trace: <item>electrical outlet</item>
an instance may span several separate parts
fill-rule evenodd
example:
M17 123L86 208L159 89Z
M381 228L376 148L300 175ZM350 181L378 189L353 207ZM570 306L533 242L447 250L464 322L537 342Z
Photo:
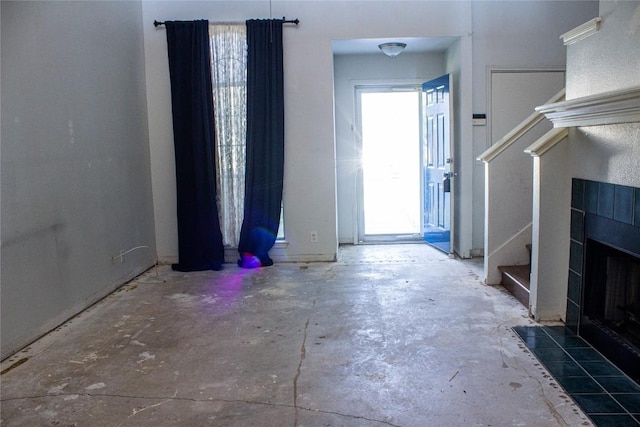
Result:
M310 241L313 243L317 243L318 241L318 235L317 231L314 231L310 232Z

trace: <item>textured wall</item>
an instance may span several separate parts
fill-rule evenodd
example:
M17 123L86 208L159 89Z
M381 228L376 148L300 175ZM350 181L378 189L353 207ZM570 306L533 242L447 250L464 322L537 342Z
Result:
M3 2L1 6L2 73L1 220L2 251L1 270L1 312L2 358L54 327L151 265L155 257L144 75L144 63L140 4L136 2ZM150 246L133 252L117 262L112 261L113 256L139 245Z
M619 2L604 1L600 2L601 30L585 39L567 47L567 100L640 85L640 1L623 1ZM640 122L606 126L596 126L577 128L570 137L573 176L580 178L631 186L640 187Z
M567 46L567 99L571 99L594 94L640 85L640 1L601 1L599 15L602 19L600 31L589 37L574 44Z
M571 135L571 164L574 177L629 186L640 187L640 122L614 125L577 128Z

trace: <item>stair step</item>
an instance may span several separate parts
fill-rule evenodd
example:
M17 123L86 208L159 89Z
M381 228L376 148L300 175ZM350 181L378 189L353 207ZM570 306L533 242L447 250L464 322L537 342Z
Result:
M530 281L531 265L519 265L517 266L501 266L497 268L502 272L502 285L517 299L526 307L529 308Z

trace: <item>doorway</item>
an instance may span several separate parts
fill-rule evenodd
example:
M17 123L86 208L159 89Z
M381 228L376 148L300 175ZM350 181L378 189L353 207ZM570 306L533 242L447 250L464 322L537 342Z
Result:
M421 218L421 148L420 144L421 90L420 85L405 85L382 87L356 87L356 99L361 155L361 177L359 184L359 196L358 241L363 242L391 242L420 240L422 227Z

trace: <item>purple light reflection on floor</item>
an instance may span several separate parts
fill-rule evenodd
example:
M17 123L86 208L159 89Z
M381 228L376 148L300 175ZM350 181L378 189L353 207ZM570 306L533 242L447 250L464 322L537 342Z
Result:
M213 274L206 286L206 293L203 297L203 301L207 303L203 307L204 311L210 314L216 315L225 314L231 311L242 297L246 277L251 275L257 270L250 270L232 267L222 272L222 274L218 273Z

